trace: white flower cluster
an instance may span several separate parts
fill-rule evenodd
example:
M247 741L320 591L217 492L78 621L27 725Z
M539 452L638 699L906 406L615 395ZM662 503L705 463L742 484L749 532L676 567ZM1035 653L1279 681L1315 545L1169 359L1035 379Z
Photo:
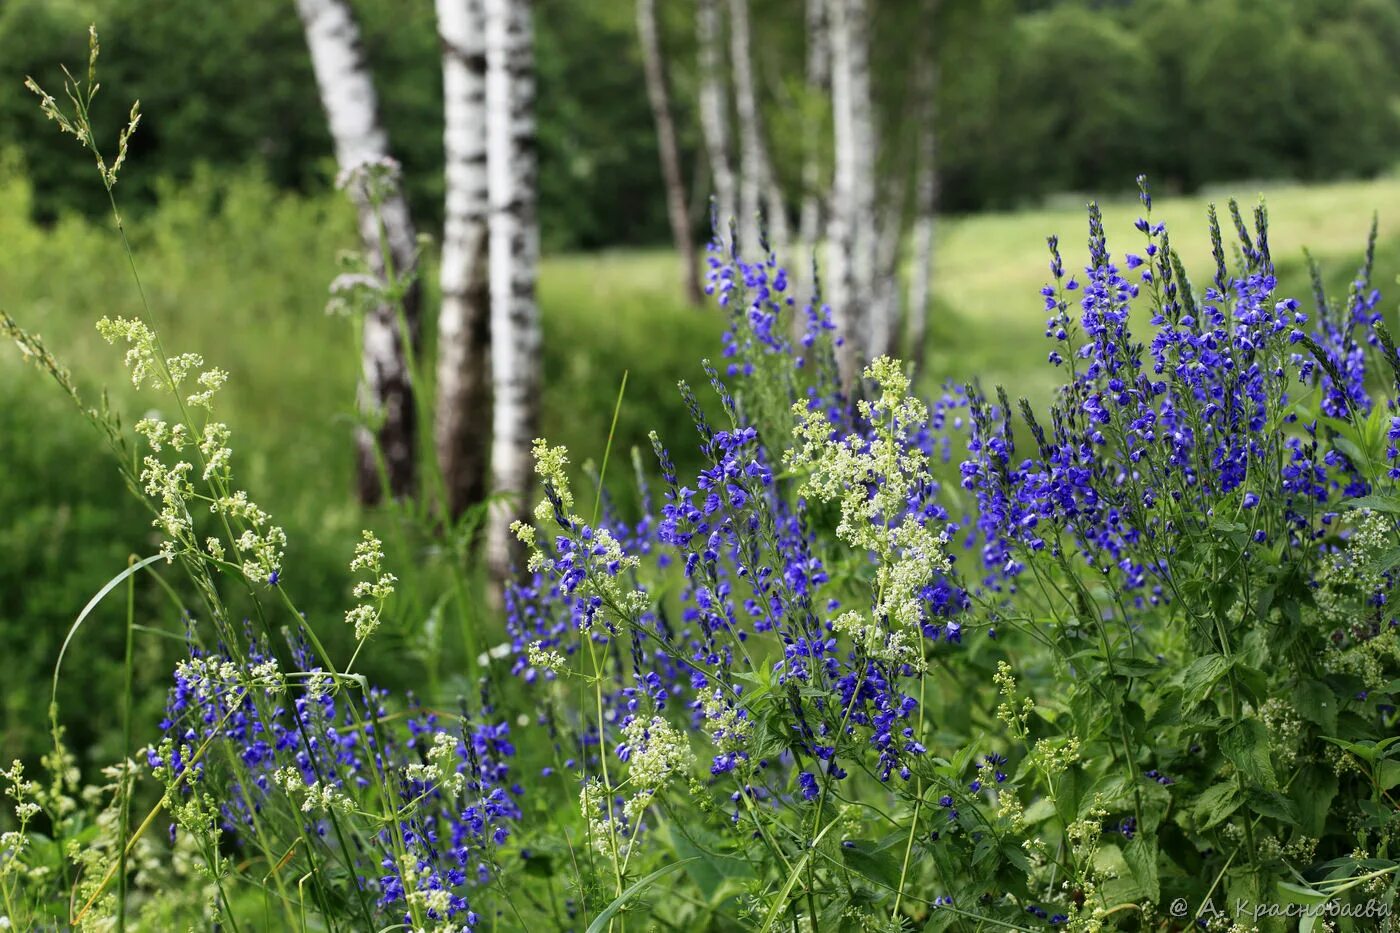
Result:
M466 775L459 769L460 759L458 754L459 742L457 737L448 732L438 731L433 738L433 743L426 754L427 762L407 765L404 776L410 781L436 788L449 795L461 794L466 788Z
M1357 510L1355 531L1343 548L1327 555L1317 576L1320 583L1314 594L1315 604L1323 624L1347 637L1329 639L1322 661L1327 671L1358 677L1367 691L1381 689L1391 679L1388 673L1400 659L1400 630L1384 625L1377 626L1376 596L1387 599L1390 585L1385 572L1392 549L1393 525L1391 516L1368 509Z
M618 831L618 821L613 817L611 794L606 785L596 777L586 780L580 792L580 804L583 815L589 822L593 846L601 854L624 861L634 840L644 812L674 775L683 775L693 767L695 758L685 735L659 715L649 719L635 718L622 727L623 743L627 750L628 778L634 793L622 804L622 822L630 828L630 839L624 839Z
M623 804L623 818L635 830L639 825L644 812L651 804L656 796L675 774L684 775L694 765L694 756L685 735L660 716L654 716L648 721L639 717L632 720L622 729L624 741L631 749L629 760L629 779L635 791Z
M731 753L745 750L748 745L752 724L733 703L725 699L720 689L717 688L711 692L704 694L701 699L705 720L704 727L721 753Z
M194 464L181 459L169 465L156 456L167 448L180 454L196 439L202 467L198 474L210 486L209 511L231 522L239 535L232 542L236 560L247 579L274 585L280 578L286 542L285 530L271 524L269 515L250 501L245 491L228 489L232 481L230 430L225 423L209 420L199 428L187 423L169 423L153 415L138 422L134 429L146 440L151 452L144 457L140 477L146 492L162 504L153 523L164 535L161 552L168 562L179 556L207 556L221 563L229 558L224 543L213 537L206 538L202 551L197 542L189 503L198 497L191 478L195 473ZM192 352L162 359L155 333L139 319L103 318L98 324L99 333L110 343L125 342L128 348L124 359L134 386L163 389L180 398L182 384L193 378L199 390L184 396L183 406L212 413L214 395L227 383L228 372L217 368L206 368L202 357Z
M924 606L920 593L936 574L950 570L945 533L935 531L907 508L908 499L931 477L926 455L913 444L913 436L928 419L925 404L909 393L909 379L896 361L883 356L872 362L863 375L877 385L881 394L876 401L861 400L858 405L860 416L874 428L869 439L856 435L835 439L825 413L798 402L792 411L798 420L793 433L800 443L787 451L784 458L790 468L808 473L800 494L822 501L839 501L842 515L836 534L851 547L874 553L878 563L874 585L876 600L871 615L849 611L834 621L834 627L852 638L871 657L921 668L924 663L919 641Z
M604 856L622 858L626 850L626 844L623 840L615 838L613 824L609 817L612 795L599 777L589 777L583 784L580 790L580 808L589 825L589 836L595 851Z
M325 309L326 315L348 317L365 313L383 304L385 300L385 287L383 281L375 275L363 272L346 272L338 275L333 279L329 287L329 296Z
M322 812L348 812L352 807L352 802L344 792L330 783L317 780L308 784L296 768L288 766L280 769L274 775L277 785L283 789L294 802L300 799L300 810L305 813Z
M1378 569L1379 559L1391 549L1390 535L1391 524L1384 514L1363 508L1358 511L1355 531L1344 548L1328 554L1317 577L1321 584L1315 596L1316 603L1323 618L1332 624L1346 625L1356 621L1358 598L1364 600L1384 585L1384 576Z
M362 194L388 190L397 184L402 174L402 166L398 161L390 156L382 156L372 160L367 160L341 168L337 174L334 183L337 189Z
M632 751L629 760L629 778L634 787L652 790L660 789L674 774L686 772L694 764L694 757L685 735L661 716L653 716L650 720L635 718L623 727L623 739Z
M398 859L400 875L409 907L427 915L430 925L410 928L413 933L470 933L470 926L447 919L450 912L452 897L452 889L435 882L433 871L420 863L416 856L406 854Z
M614 616L617 623L624 624L646 610L651 602L644 591L625 585L626 574L639 566L640 558L625 554L620 544L606 528L591 529L591 539L576 541L571 558L576 566L585 572L579 589L586 595L600 597L604 611ZM547 496L534 509L535 526L519 521L512 524L512 531L529 550L528 569L533 573L554 574L560 562L549 557L539 546L537 528L553 525L572 537L588 525L581 517L572 513L574 499L565 469L568 463L567 449L561 446L551 448L544 439L535 439L533 446L536 472L557 498L565 523L560 525L554 505Z
M382 564L384 556L381 541L371 532L365 529L362 533L362 540L356 545L355 555L350 565L351 572L367 576L354 584L353 595L362 602L346 613L346 622L353 626L356 639L362 641L368 639L379 626L384 604L395 592L396 575L384 571Z
M560 652L552 649L545 649L540 641L535 641L527 646L527 661L534 668L556 675L564 670L567 665L566 660Z
M22 853L28 842L26 827L29 821L40 812L40 806L32 799L40 792L37 783L24 779L22 762L14 760L10 768L0 772L0 778L4 778L7 783L6 793L15 803L14 811L20 828L16 831L7 831L0 835L0 878L17 871Z

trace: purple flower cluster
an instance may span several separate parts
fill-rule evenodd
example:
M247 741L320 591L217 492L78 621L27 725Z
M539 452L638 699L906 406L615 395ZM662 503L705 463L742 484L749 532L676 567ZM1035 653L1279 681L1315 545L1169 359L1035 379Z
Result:
M147 763L188 798L213 770L228 791L219 802L220 827L232 844L252 850L284 849L297 838L315 847L307 864L339 863L361 893L376 896L375 908L408 921L408 898L417 896L429 918L473 927L478 920L466 899L470 887L487 883L493 875L496 849L506 841L521 814L517 801L524 789L511 779L509 761L515 753L506 723L490 721L491 706L484 700L479 717L462 714L445 723L440 713L414 707L406 719L388 716L385 691L374 689L356 705L349 689L324 676L304 642L292 643L292 663L303 677L286 677L263 641L249 637L247 655L237 659L226 648L207 653L191 638L188 661L177 667L161 726L166 740L147 750ZM455 778L424 781L422 767L436 736L450 735ZM399 815L395 820L374 820L355 835L348 815L368 801ZM317 872L320 885L331 875Z
M530 684L556 677L531 665L531 645L575 659L589 637L606 660L603 720L609 748L621 744L615 734L640 713L639 700L659 709L673 697L686 704L691 728L716 747L709 769L712 782L735 781L736 820L744 799L818 801L825 786L859 768L882 779L911 777L910 760L926 753L914 733L917 674L910 666L872 659L840 638L832 624L843 607L830 583L830 559L847 561L850 555L826 553L820 529L831 519L797 496L795 481L778 476L772 451L789 445L793 404L827 416L834 436L872 437L873 425L864 421L837 380L830 313L814 293L804 315L805 331L794 341L787 322L797 306L787 274L770 254L763 263L747 264L717 245L710 248L709 290L732 315L725 337L726 373L742 391L735 393L707 363L706 368L727 423L715 426L688 385L680 389L695 424L704 467L683 483L664 444L652 437L663 486L659 509L643 489L643 518L630 524L606 508L601 524L629 553L646 559L627 584L651 598L651 608L628 620L627 630L583 627L572 595L582 586L558 541L549 550L549 566L508 590L508 626L515 652L513 670ZM959 643L968 596L956 580L939 574L923 586L925 647ZM939 463L951 459L950 431L964 428L965 395L952 390L932 408L928 423L908 426L909 444ZM923 525L952 526L931 477L913 492L904 507ZM595 723L581 715L572 726L570 756L592 762L601 740ZM752 706L755 684L762 686L763 707Z
M1089 260L1082 285L1066 277L1057 239L1050 239L1052 283L1043 289L1054 363L1068 365L1070 375L1044 424L1024 402L1018 407L1035 449L1018 457L1009 400L972 393L970 458L962 466L963 486L975 493L987 588L998 591L1022 572L1029 555L1045 551L1058 556L1068 545L1097 571L1110 576L1142 606L1169 597L1172 561L1185 541L1208 530L1222 510L1239 506L1241 527L1254 545L1312 546L1314 513L1337 494L1358 495L1367 491L1354 462L1334 447L1320 455L1315 421L1299 432L1285 430L1298 419L1289 394L1297 378L1320 382L1323 413L1333 417L1369 411L1360 346L1375 345L1376 293L1368 288L1371 261L1362 268L1344 313L1330 313L1323 298L1315 343L1303 333L1309 319L1294 299L1277 297L1264 209L1256 210L1253 236L1234 202L1230 204L1245 268L1233 276L1226 270L1220 229L1212 208L1209 223L1217 261L1217 276L1198 298L1191 289L1164 225L1150 219L1150 199L1143 190L1149 213L1135 225L1147 240L1142 255L1129 254L1121 266L1111 259L1098 207L1089 210ZM1271 529L1251 522L1262 496L1283 504L1284 523ZM1131 324L1149 314L1152 334L1146 341L1134 337ZM1318 349L1321 359L1291 351L1300 342ZM1066 296L1083 288L1076 320Z

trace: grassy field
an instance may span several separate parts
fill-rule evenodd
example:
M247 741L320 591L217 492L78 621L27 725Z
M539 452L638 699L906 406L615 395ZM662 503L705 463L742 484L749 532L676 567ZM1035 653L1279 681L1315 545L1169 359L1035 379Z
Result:
M233 374L223 414L233 427L241 481L287 526L292 542L288 558L313 621L343 613L349 543L360 524L386 521L361 515L352 502L350 416L357 362L351 325L321 312L338 253L355 244L349 208L333 195L307 199L276 194L255 176L220 180L203 175L130 225L151 314L170 351L198 351ZM45 380L22 366L16 353L0 354L0 642L16 676L0 679L0 758L37 747L47 696L42 688L66 627L90 595L123 566L128 553L150 553L153 540L93 434ZM545 331L544 431L570 447L577 463L601 454L623 370L630 372L616 443L644 446L653 427L667 439L682 467L694 462L692 434L674 381L702 379L700 358L718 354L722 317L712 309L691 309L680 300L674 255L661 251L547 257L539 284ZM1067 197L1066 205L1021 213L948 219L940 226L928 383L976 378L1043 401L1055 376L1046 364L1039 288L1047 278L1045 236L1058 232L1070 269L1084 265L1086 225L1082 206ZM0 306L45 337L93 397L105 385L129 424L146 410L125 384L119 352L99 341L91 325L101 315L138 314L142 308L114 230L76 217L44 229L28 221L26 183L0 164ZM1388 286L1400 271L1400 179L1310 187L1263 186L1273 222L1271 243L1289 294L1307 294L1303 249L1310 249L1338 286L1348 281L1359 260L1373 210L1381 215L1377 283ZM1202 280L1210 268L1204 196L1160 199L1155 217L1166 220L1190 269ZM81 681L65 685L65 709L89 709L74 738L98 759L115 757L100 744L111 714ZM94 625L69 662L99 685L117 657L116 632ZM414 681L422 663L407 645L377 652L368 673L391 685ZM1139 245L1136 200L1105 205L1110 244L1116 255ZM146 654L137 695L155 698L170 669L160 644L142 644ZM1251 205L1261 188L1243 185L1208 195L1221 203L1232 194Z

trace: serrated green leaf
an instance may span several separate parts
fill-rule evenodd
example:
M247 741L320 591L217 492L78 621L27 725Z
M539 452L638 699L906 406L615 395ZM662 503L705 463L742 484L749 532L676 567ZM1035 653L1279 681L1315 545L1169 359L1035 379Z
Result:
M1258 720L1246 719L1236 723L1220 736L1220 750L1250 782L1269 790L1275 790L1279 787L1270 756L1268 732Z
M1209 829L1225 821L1238 809L1242 802L1234 783L1220 783L1209 788L1196 798L1192 810L1193 814L1202 824L1202 829Z
M1365 509L1392 514L1400 514L1400 496L1392 494L1384 494L1377 493L1345 500L1341 504L1344 508L1357 509ZM1342 452L1347 452L1344 447ZM1348 451L1348 456L1352 455Z
M1160 898L1160 888L1157 864L1157 845L1154 839L1143 833L1139 833L1123 847L1124 859L1134 879L1144 892L1148 901L1155 902Z
M1183 692L1183 709L1189 710L1203 701L1209 694L1219 680L1230 670L1231 661L1218 654L1208 654L1196 659L1182 671L1179 679Z

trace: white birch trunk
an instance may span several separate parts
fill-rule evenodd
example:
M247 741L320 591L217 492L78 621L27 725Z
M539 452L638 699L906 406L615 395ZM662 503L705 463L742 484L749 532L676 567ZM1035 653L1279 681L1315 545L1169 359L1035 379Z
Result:
M830 41L828 35L827 0L806 0L806 59L805 80L808 97L807 117L804 124L804 158L802 174L803 197L799 225L799 235L805 248L812 250L821 236L823 195L820 136L821 121L811 113L812 102L826 99L830 86Z
M673 119L656 14L656 0L637 0L637 24L649 101L657 131L658 150L666 193L666 205L674 243L683 263L683 279L687 298L693 305L699 305L703 299L698 270L698 259L689 219L689 213L675 128Z
M485 101L486 68L483 0L435 0L443 63L445 185L445 212L440 274L442 301L439 317L435 433L436 454L446 489L448 515L456 517L486 496L491 415L489 300L487 268L487 193Z
M539 236L536 207L535 96L531 0L486 0L486 85L488 185L490 201L489 244L493 410L491 469L493 492L507 496L490 510L487 532L487 566L497 584L507 579L520 552L508 528L513 520L527 516L532 473L531 442L536 435L539 416L541 330L536 295Z
M379 424L375 434L364 428L357 432L360 498L367 504L378 502L385 487L394 498L410 495L415 485L416 415L405 345L396 309L386 304L367 314L363 324L362 377L357 396L367 422ZM346 0L295 0L304 30L323 107L327 117L339 168L343 174L390 159L387 136L379 120L377 97L362 50L359 31ZM407 205L396 185L375 213L359 186L352 186L361 238L371 270L384 279L386 253L398 278L411 273L416 262L416 236ZM404 315L414 341L418 340L418 291L415 286L404 297Z
M938 68L933 41L925 42L924 56L918 64L917 87L919 119L915 187L915 216L911 240L912 266L907 311L907 357L917 373L923 370L926 358L927 324L931 292L935 223L939 190L937 169L936 102ZM930 24L927 28L932 30L931 19L936 0L927 0Z
M874 276L871 289L870 336L869 351L872 356L886 355L897 356L903 294L901 288L899 264L905 217L905 197L908 183L901 174L886 188L882 222L874 233L876 241Z
M830 0L828 8L832 55L832 88L835 158L830 235L830 298L834 317L845 344L839 356L843 378L850 384L875 350L873 293L878 245L875 234L875 179L876 141L870 89L866 0Z
M750 262L758 259L760 215L766 206L766 223L772 247L781 252L786 247L787 223L785 208L765 142L752 59L750 18L748 0L727 0L730 19L730 57L733 71L740 155L739 208L740 247L749 253Z
M698 96L702 133L711 171L717 216L718 234L725 234L730 224L739 220L735 181L730 154L728 104L722 69L722 18L718 0L697 0L697 29L699 80Z

